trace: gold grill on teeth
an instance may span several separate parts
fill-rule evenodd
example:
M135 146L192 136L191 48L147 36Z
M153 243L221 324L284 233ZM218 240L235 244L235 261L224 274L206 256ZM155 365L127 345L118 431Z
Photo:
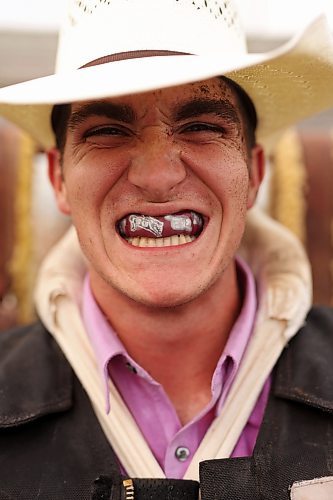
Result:
M177 246L182 245L193 241L197 238L195 236L183 235L173 235L173 236L161 238L136 237L132 238L126 238L127 242L134 246L145 247L156 247Z

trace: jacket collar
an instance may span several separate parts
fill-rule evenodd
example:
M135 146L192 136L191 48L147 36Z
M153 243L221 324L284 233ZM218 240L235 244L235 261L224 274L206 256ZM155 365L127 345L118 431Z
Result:
M0 428L8 428L27 423L49 414L66 411L72 408L73 372L57 344L41 323L0 335ZM333 412L333 401L331 384L333 368L331 361L333 357L333 342L325 342L325 336L331 331L333 323L333 310L316 308L311 311L301 332L291 342L284 351L278 365L273 389L276 396L295 401L326 411Z
M65 411L71 408L72 404L73 378L72 371L59 348L53 339L40 322L35 325L22 328L6 333L2 333L0 337L0 428L9 428L33 421L45 415Z
M302 403L324 411L333 412L333 395L332 390L333 368L332 362L333 356L333 345L331 332L333 327L333 309L322 307L315 307L310 312L306 319L305 325L285 349L277 367L274 388L275 395L282 398Z

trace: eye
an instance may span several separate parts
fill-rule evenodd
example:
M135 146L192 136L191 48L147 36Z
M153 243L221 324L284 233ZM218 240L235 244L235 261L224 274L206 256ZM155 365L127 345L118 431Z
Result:
M225 133L225 128L219 125L208 123L203 123L199 122L197 123L192 123L184 126L182 130L183 133L196 133L201 132L222 134Z
M98 146L107 148L112 147L118 147L127 144L128 140L133 136L133 133L128 129L120 125L115 125L102 125L93 127L85 131L82 136L84 142Z
M129 131L127 131L121 127L119 126L113 126L107 125L109 126L102 126L91 129L90 129L83 134L84 139L91 137L106 136L125 136L129 135Z

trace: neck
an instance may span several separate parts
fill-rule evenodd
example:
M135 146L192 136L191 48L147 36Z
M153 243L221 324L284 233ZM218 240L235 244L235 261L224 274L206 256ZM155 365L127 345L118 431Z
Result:
M198 298L188 303L176 307L168 308L149 307L134 301L107 285L101 285L98 278L91 272L91 284L96 300L131 356L139 364L156 380L161 383L173 404L182 423L189 422L211 399L211 380L218 361L222 353L232 327L240 311L241 301L235 265L233 262L213 286Z

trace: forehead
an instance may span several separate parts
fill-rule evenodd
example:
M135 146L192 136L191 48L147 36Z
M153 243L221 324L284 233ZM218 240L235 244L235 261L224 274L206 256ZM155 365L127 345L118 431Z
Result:
M99 100L93 100L72 104L72 112L75 112L90 105L101 102L111 102L120 105L126 105L145 113L150 109L152 105L156 105L162 110L167 110L168 108L175 109L187 102L196 101L224 101L230 103L239 113L239 106L235 92L226 81L218 77L206 80L163 89L156 90L140 94L132 94L127 96L115 97Z

